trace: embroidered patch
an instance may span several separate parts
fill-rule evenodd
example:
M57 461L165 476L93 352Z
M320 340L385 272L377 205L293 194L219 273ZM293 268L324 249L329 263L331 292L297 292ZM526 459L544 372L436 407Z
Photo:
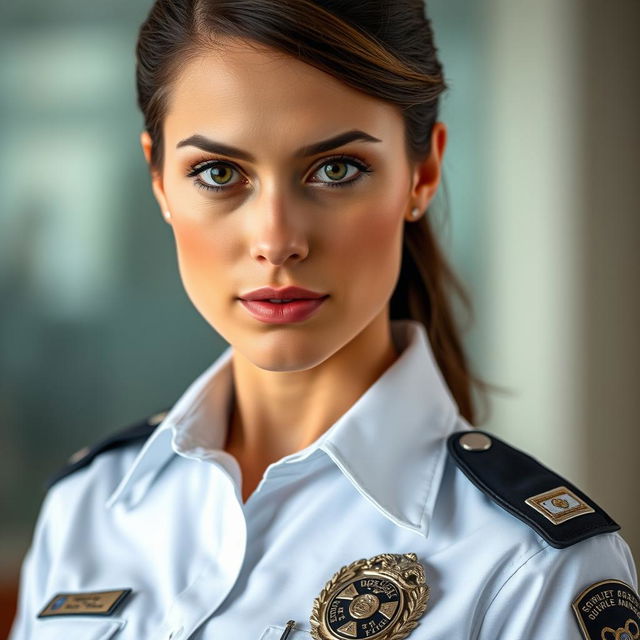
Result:
M108 616L112 614L127 597L131 593L131 589L116 590L93 592L59 593L55 595L38 615L37 618L52 616L75 615L89 615Z
M526 499L526 503L544 516L554 524L560 524L565 521L588 513L594 513L594 509L565 486L560 486L550 491L539 494Z
M619 580L608 580L593 584L583 591L572 603L572 607L585 640L637 640L640 636L640 599L631 586Z

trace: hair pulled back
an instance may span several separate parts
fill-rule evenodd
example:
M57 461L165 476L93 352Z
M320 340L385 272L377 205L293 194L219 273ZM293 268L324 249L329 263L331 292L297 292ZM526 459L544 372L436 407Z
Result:
M136 77L137 101L152 142L150 170L162 173L164 155L163 124L171 96L171 90L182 68L205 50L223 47L222 38L232 37L276 49L330 74L350 86L400 108L405 126L405 148L410 163L417 163L430 153L432 127L437 120L440 96L447 88L423 0L176 0L156 0L140 28L136 49ZM462 415L472 424L477 424L472 393L472 384L484 392L490 385L472 376L455 319L449 293L457 295L470 316L472 311L469 296L451 268L435 236L429 217L425 214L416 222L405 224L400 276L390 301L390 319L411 318L424 323L437 362Z

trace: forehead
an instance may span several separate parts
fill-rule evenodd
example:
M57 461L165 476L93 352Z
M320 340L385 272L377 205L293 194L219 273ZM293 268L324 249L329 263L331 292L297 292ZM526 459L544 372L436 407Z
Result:
M220 50L206 50L185 64L172 88L165 121L165 135L168 141L178 139L194 133L224 135L227 140L252 140L257 145L271 135L270 144L287 149L289 140L298 147L302 137L307 142L351 128L362 129L383 140L398 135L403 124L398 108L349 86L327 73L286 54L264 46L239 40L226 40Z

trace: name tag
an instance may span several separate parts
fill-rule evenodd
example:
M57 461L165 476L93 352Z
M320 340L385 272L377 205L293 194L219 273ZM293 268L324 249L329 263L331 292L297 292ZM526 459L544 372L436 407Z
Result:
M129 595L133 591L130 589L89 592L61 593L54 595L37 617L39 618L51 616L74 615L87 615L108 616L113 614L114 612Z

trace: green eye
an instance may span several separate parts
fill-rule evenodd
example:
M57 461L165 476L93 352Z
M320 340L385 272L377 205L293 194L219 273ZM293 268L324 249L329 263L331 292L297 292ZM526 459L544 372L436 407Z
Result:
M330 187L338 187L352 185L359 181L365 174L372 173L371 167L359 160L348 156L340 156L326 160L313 175L314 177L323 174L328 181L321 178L313 181ZM234 172L238 173L237 169L229 163L217 160L199 163L191 167L187 177L195 177L194 183L198 188L216 191L222 191L230 189L235 183L231 182ZM354 179L353 176L359 173Z
M324 162L319 169L314 175L322 174L329 179L329 181L319 180L319 182L327 186L332 187L345 186L353 184L360 180L362 174L371 173L371 168L367 165L357 159L346 156L341 156L336 158L332 158ZM346 177L351 177L358 172L361 174L357 177L349 180L345 180ZM349 173L348 167L354 168L356 171Z
M233 170L230 166L226 165L220 165L209 168L204 174L212 178L216 183L224 185L230 181L232 174ZM218 182L219 177L220 181Z
M348 165L348 163L340 162L331 162L333 163L324 165L324 172L327 176L333 180L340 180L346 177L346 171L340 171L340 167L346 168Z

